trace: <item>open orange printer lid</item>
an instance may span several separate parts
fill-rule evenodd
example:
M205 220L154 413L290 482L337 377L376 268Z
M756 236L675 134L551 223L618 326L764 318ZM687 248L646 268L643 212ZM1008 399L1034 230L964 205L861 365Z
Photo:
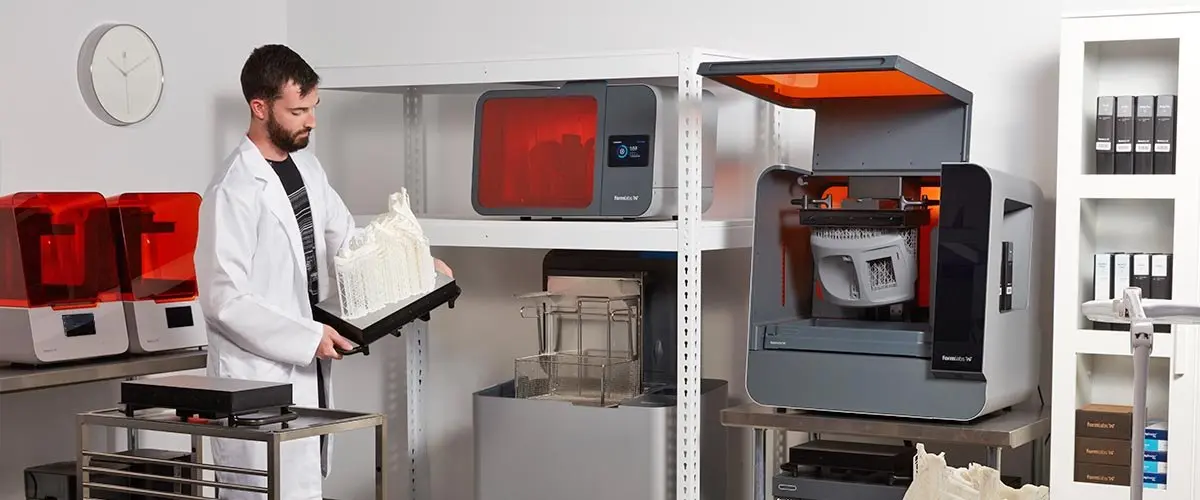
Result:
M898 55L882 56L704 62L697 70L701 76L781 107L814 110L812 147L814 175L939 175L944 162L968 162L969 152L972 93Z
M972 104L972 93L937 75L899 56L883 56L712 62L701 63L699 70L700 75L759 98L788 108L804 108L806 100L819 99L878 97L933 96L949 96L964 105Z

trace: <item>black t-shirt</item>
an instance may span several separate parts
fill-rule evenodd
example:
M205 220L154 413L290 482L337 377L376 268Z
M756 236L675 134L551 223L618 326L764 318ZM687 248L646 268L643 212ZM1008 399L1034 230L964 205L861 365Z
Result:
M315 251L315 241L312 212L303 178L290 155L282 161L268 161L278 176L291 203L301 234L307 273L308 291L311 306L318 302L319 290L318 272ZM324 389L324 375L319 362L317 366L318 384L318 403L321 408L327 407L327 399ZM322 436L322 445L324 446L325 436Z
M311 304L315 304L318 300L318 275L315 252L312 213L303 179L290 155L281 161L269 161L274 170L279 177L292 206L299 227L303 245L304 258L307 270L308 284L308 292Z

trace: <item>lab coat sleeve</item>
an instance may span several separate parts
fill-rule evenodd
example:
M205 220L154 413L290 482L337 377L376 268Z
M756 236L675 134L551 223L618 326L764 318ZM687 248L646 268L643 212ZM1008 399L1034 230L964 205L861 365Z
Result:
M284 313L253 293L250 283L251 261L258 243L257 233L258 211L251 200L221 187L212 191L202 205L196 263L201 305L205 319L234 344L251 353L274 361L306 366L312 362L323 336L323 325L314 321Z

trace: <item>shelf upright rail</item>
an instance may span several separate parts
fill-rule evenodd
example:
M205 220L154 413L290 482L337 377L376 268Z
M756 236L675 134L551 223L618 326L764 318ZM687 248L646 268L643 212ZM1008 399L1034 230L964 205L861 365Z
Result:
M409 498L413 500L426 500L432 498L426 436L424 430L424 409L423 379L428 359L427 347L428 325L423 321L416 321L404 332L405 346L407 437L407 448L409 471ZM418 88L410 87L404 90L405 163L404 180L413 212L419 217L427 214L425 135L422 95ZM396 408L389 408L389 415L399 414ZM400 371L388 369L392 374Z
M425 366L428 361L427 341L429 328L424 321L416 321L404 335L404 365L407 373L404 391L408 413L408 475L409 498L415 500L432 499L432 492L430 485L430 466L425 437L424 392ZM424 107L419 89L409 88L404 91L404 184L408 190L410 202L417 217L424 216L427 209L425 178L425 123L421 112Z
M677 354L676 463L676 500L699 500L700 478L700 399L702 322L701 317L702 261L698 241L701 215L702 183L701 159L702 110L702 80L698 73L698 54L691 52L680 52L679 59L678 92L678 185L681 194L678 198L678 228L677 273L682 282L677 287L678 327Z

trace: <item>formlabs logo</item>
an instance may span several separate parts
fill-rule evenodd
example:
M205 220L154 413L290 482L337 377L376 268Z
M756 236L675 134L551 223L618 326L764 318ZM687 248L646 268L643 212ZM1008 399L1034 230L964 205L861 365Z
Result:
M640 195L613 195L613 201L638 201Z
M973 356L956 356L942 355L941 358L942 360L947 362L964 363L969 363L973 361Z

